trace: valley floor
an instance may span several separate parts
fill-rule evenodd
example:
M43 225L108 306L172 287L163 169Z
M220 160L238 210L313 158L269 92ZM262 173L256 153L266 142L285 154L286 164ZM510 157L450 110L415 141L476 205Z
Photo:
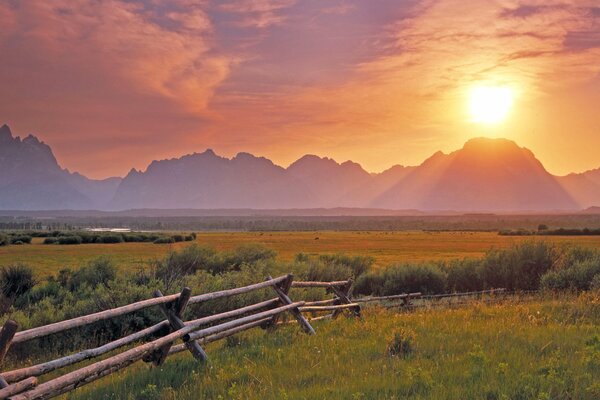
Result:
M244 243L260 243L278 252L278 259L289 261L299 252L304 252L310 255L339 253L374 257L376 266L384 266L395 263L473 257L480 257L491 248L505 248L520 242L535 239L531 237L501 236L494 232L443 232L409 231L390 232L384 231L357 231L349 232L329 231L307 232L292 231L288 232L199 232L195 243L214 247L218 250L229 250ZM148 260L162 257L171 249L179 249L189 245L189 241L172 245L167 244L137 243L65 245L44 245L41 238L34 238L33 244L27 245L0 247L0 265L23 263L31 266L39 277L55 274L61 269L66 267L76 269L98 256L107 255L123 270L133 270L145 265ZM546 236L538 239L555 243L574 244L590 247L600 247L600 236Z
M342 318L332 321L314 322L317 336L305 336L295 324L285 326L273 332L258 330L207 346L211 364L207 367L199 365L186 353L170 358L160 369L141 364L74 392L68 399L404 399L600 399L600 293L589 293L578 296L515 298L491 306L476 301L457 308L419 309L405 313L378 307L364 308L364 321ZM405 357L389 355L386 349L395 332L414 333L411 352Z

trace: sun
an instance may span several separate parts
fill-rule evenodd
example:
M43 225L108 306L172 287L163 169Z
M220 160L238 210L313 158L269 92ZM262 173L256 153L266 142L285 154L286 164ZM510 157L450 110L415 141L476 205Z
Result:
M514 102L514 92L510 87L504 86L476 86L471 89L469 96L469 111L472 122L487 124L494 124L499 123L505 120Z

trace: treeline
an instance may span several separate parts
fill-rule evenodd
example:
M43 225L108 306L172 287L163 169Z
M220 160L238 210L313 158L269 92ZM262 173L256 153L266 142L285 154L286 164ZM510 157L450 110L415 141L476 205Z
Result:
M72 215L52 215L51 219L33 215L24 217L0 216L0 229L17 229L18 225L24 229L36 229L41 226L44 230L81 230L88 227L109 228L130 228L137 231L207 231L218 230L241 231L265 231L356 230L383 230L388 231L411 230L472 230L493 231L517 229L521 227L527 230L534 230L541 224L582 229L588 226L600 226L600 214L544 215L505 215L483 214L448 215L374 216L302 216L282 215L260 215L260 210L251 211L253 215L239 216L203 216L193 215L193 209L191 215L173 216L144 216L116 215L109 213L101 213L97 216L86 216L81 212L76 212Z
M531 236L535 235L544 236L595 236L600 235L600 228L593 228L573 229L561 228L555 229L541 228L543 229L538 228L538 230L528 230L524 229L512 230L503 230L499 232L499 235L506 236Z
M164 244L192 241L196 239L196 233L189 233L185 234L181 233L169 234L165 233L115 232L65 231L14 231L16 232L0 233L0 246L20 244L31 244L33 237L39 237L44 238L43 244L71 245L84 244L109 244L129 242Z

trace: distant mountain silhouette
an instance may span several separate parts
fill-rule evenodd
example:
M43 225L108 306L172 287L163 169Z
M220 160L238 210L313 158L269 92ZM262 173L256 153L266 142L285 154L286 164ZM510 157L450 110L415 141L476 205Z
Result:
M98 181L89 179L79 174L72 174L59 166L49 146L30 135L23 139L19 137L13 137L11 130L7 125L0 126L0 209L26 210L47 209L91 209L105 206L114 193L120 181L119 177Z
M31 135L22 140L13 136L7 125L0 127L0 210L31 210L89 209L110 210L141 209L294 209L339 209L334 213L347 212L358 216L356 208L397 210L421 210L426 212L445 211L470 212L569 211L600 205L600 169L561 177L550 175L530 151L509 140L480 138L469 140L463 148L449 154L437 152L418 166L408 167L397 165L381 173L368 173L359 164L349 161L339 163L329 158L307 155L285 168L275 165L271 160L242 152L230 159L216 155L212 150L167 160L153 161L145 171L132 170L122 179L91 180L77 173L71 173L59 166L50 147Z
M562 187L557 178L548 173L529 149L521 148L512 141L504 139L477 138L468 141L463 148L447 155L440 152L436 153L394 186L373 201L370 205L374 207L388 208L392 205L401 208L417 208L423 210L491 211L535 210L541 211L578 209L579 206L570 194Z

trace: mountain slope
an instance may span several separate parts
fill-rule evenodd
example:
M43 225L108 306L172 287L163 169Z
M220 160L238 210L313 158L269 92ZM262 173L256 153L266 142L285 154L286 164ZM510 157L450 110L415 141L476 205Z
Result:
M468 212L569 211L600 205L600 169L558 178L548 173L530 150L518 146L510 140L477 138L468 141L463 148L449 154L437 152L417 167L396 166L377 174L370 174L358 164L350 161L339 163L332 159L307 154L286 168L275 165L271 160L242 152L231 159L218 156L211 150L168 160L154 161L143 171L132 170L125 178L113 178L97 181L61 168L48 145L31 135L23 139L13 136L7 125L0 127L0 209L39 210L75 209L123 210L129 209L248 209L373 208L395 210L449 211Z
M311 202L310 193L301 183L289 178L285 170L265 158L256 157L242 152L232 159L217 156L211 149L199 154L195 153L178 159L155 161L143 172L132 170L122 181L111 204L111 208L119 209L130 208L263 208L299 207Z
M45 209L87 209L99 207L107 198L112 196L119 182L118 177L101 181L94 181L77 174L72 174L59 166L49 146L30 135L23 139L19 137L13 137L11 130L6 124L0 127L0 209L26 210Z
M437 153L415 169L402 180L371 203L373 207L415 208L423 210L492 211L520 211L533 210L542 211L579 209L579 205L559 183L557 179L546 171L542 165L528 149L518 147L514 142L504 139L479 138L468 141L462 149L449 154Z

